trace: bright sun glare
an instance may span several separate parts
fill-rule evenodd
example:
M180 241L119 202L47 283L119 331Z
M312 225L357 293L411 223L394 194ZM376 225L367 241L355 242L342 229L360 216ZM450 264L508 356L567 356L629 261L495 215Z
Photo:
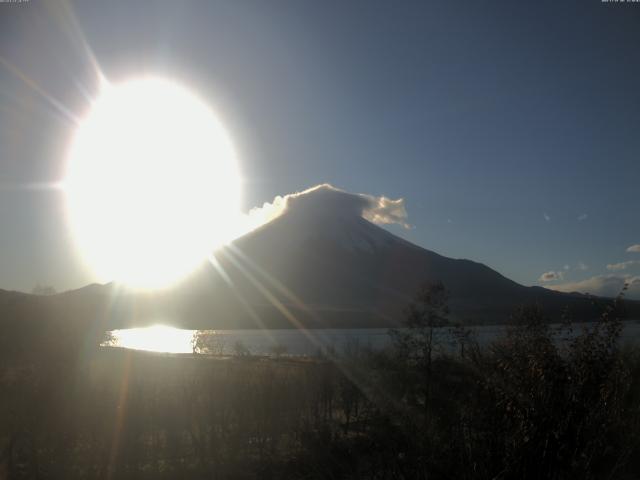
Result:
M193 350L192 343L194 331L190 330L183 330L171 327L160 325L155 325L150 327L116 330L112 332L116 346L131 349L161 352L172 353L191 353Z
M82 255L102 281L115 280L136 287L152 288L166 286L193 270L217 247L232 239L237 230L239 219L240 182L234 150L228 134L209 107L185 88L161 79L141 79L104 87L76 132L69 154L65 186L70 224Z

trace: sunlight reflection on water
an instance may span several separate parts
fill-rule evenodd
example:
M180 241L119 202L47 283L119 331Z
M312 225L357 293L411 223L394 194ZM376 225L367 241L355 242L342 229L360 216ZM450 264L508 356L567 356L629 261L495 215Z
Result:
M192 353L193 349L192 344L195 330L187 330L161 325L155 325L150 327L125 329L112 331L113 339L112 346L138 350L172 353Z

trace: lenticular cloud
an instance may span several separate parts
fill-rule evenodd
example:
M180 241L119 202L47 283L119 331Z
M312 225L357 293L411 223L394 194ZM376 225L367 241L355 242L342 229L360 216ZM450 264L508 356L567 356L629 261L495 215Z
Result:
M300 212L306 215L319 215L328 214L347 217L354 216L360 216L373 223L380 225L398 224L405 228L410 228L408 222L404 199L400 198L395 200L384 196L377 196L366 194L354 194L336 188L329 184L321 184L301 192L275 197L272 202L265 202L262 207L253 208L249 213L250 229L254 229L276 218L286 212Z

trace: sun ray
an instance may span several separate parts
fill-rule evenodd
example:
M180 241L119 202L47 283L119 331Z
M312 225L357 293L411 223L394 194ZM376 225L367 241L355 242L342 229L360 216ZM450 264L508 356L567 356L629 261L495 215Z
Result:
M276 309L295 327L299 329L303 332L307 331L306 327L302 324L288 308L264 285L260 281L228 251L222 251L227 257L245 276Z
M232 244L228 246L228 255L231 260L263 294L287 318L291 321L293 326L301 332L315 345L320 349L329 342L320 340L321 332L305 328L286 307L283 303L276 299L274 295L252 273L239 263L242 261L259 274L297 306L313 316L314 320L320 320L319 316L288 288L281 282L267 272L245 254L236 246ZM384 398L389 402L397 404L389 395L380 388L376 386L374 382L368 381L368 374L363 373L345 364L339 354L325 349L323 352L342 372L348 378L370 399L379 398ZM236 255L239 259L233 259L232 255ZM371 391L375 389L375 396Z
M92 69L95 77L100 85L106 81L105 77L95 55L84 34L71 4L68 0L62 0L56 3L48 2L44 3L50 14L57 22L61 30L69 39L70 44L75 48L80 50L81 55L84 55Z
M297 296L286 286L272 275L265 270L240 250L237 246L230 244L228 248L251 268L259 274L278 290L282 294L297 307L309 314L315 321L321 322L321 319L315 310L311 308Z
M323 344L318 339L315 333L306 327L269 289L236 258L234 256L231 250L226 249L222 251L227 257L245 276L258 290L264 296L266 300L274 306L291 324L295 328L317 347L321 348Z
M215 254L211 254L209 257L210 262L214 268L220 275L238 300L258 327L267 331L266 325L255 310L240 293L234 283L215 256ZM273 338L272 337L269 333L269 338Z
M124 361L124 365L119 394L116 406L115 419L109 454L109 461L107 465L107 473L106 478L110 479L114 477L120 445L120 437L126 420L130 377L131 373L131 352L127 352Z
M272 275L267 272L255 262L245 254L236 246L232 244L228 246L229 254L234 255L238 257L236 265L238 265L242 262L252 269L265 280L268 284L272 286L289 300L295 306L309 315L315 321L317 325L323 325L322 319L315 310L311 308L281 282ZM316 346L321 347L327 343L319 338L322 334L321 330L312 329L308 329L297 320L292 324L301 330ZM260 283L265 290L270 291L260 281L260 280L247 271L245 266L242 271L246 275L250 275L250 281ZM281 306L286 309L285 304L278 301ZM274 294L270 292L271 297L275 298Z
M0 64L16 77L38 94L47 102L71 124L78 125L79 121L78 117L61 102L43 89L40 85L23 72L16 66L11 63L6 59L0 56Z

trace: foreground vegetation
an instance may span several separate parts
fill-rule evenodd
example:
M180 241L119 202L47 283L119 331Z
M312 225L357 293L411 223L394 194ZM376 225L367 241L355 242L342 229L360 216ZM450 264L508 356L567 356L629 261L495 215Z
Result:
M312 359L238 357L225 360L206 355L165 355L97 348L97 335L86 329L46 330L36 322L3 320L0 353L0 478L46 479L143 478L291 479L494 479L635 478L640 472L639 456L640 356L636 351L619 349L619 300L603 309L601 321L585 330L566 321L560 329L552 329L542 310L531 306L514 314L514 326L497 342L480 350L467 329L451 326L459 348L455 355L442 351L433 330L449 324L445 288L437 284L424 289L407 311L406 328L392 332L394 347L377 353L351 343L344 351Z

